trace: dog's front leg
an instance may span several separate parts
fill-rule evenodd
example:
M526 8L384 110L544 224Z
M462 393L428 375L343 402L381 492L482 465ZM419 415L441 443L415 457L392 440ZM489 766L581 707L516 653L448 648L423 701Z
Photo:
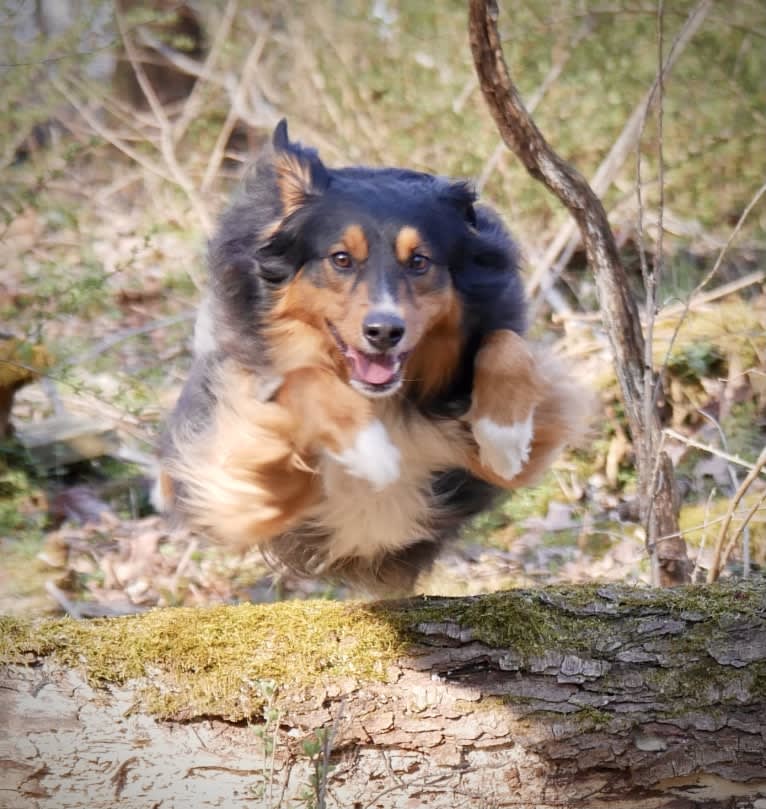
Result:
M294 369L288 373L276 395L276 401L295 415L298 431L295 439L299 452L310 454L322 451L343 467L349 475L369 481L377 489L382 489L399 478L400 451L392 442L382 422L374 416L371 401L343 383L333 371L315 367Z
M480 464L504 481L509 481L518 475L528 460L534 435L534 412L543 397L543 382L537 370L534 357L526 341L516 333L509 330L498 330L487 335L475 359L475 371L471 408L468 415L474 437L478 445Z

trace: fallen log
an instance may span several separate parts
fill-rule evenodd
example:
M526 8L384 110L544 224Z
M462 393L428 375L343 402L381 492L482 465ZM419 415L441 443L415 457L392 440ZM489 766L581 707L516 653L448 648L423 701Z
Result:
M10 809L103 809L115 807L360 807L611 807L766 807L766 584L739 583L661 591L613 586L516 591L466 598L425 597L372 604L316 601L153 611L139 616L91 621L0 618L0 806Z

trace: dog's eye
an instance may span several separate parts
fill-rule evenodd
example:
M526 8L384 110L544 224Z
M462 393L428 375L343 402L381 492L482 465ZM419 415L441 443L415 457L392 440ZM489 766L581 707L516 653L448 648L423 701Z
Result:
M352 259L349 253L342 251L331 254L330 258L335 268L339 270L347 270L352 268Z
M408 266L410 271L415 274L424 274L431 267L431 259L424 255L420 254L415 254L409 259Z

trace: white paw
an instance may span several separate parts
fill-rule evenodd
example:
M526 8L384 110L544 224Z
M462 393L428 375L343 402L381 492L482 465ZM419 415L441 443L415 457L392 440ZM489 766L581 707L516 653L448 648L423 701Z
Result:
M510 480L516 476L528 460L533 433L533 422L531 414L525 421L509 425L499 424L488 418L482 417L473 424L473 433L479 446L481 464L490 469L505 480Z
M329 453L331 457L343 466L352 476L367 480L377 489L382 489L397 480L400 474L400 451L391 441L383 424L376 419L359 432L353 445L340 453Z

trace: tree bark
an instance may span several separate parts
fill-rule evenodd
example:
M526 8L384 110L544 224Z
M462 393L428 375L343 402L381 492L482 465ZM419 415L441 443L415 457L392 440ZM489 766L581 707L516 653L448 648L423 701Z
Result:
M654 402L647 409L646 375L653 371L644 367L645 348L638 308L630 290L604 207L583 176L556 154L530 117L510 76L503 54L497 23L499 13L496 0L470 0L469 37L480 86L503 140L532 176L547 187L567 208L579 227L589 263L594 273L603 322L611 343L617 375L636 453L642 521L646 527L650 551L655 552L659 570L658 583L668 586L689 581L689 568L684 540L680 537L673 470L667 455L660 451L660 426Z
M512 592L469 598L423 598L374 605L315 602L192 610L161 610L128 619L30 624L2 618L0 638L0 806L15 809L285 807L312 805L299 799L322 789L326 807L512 807L663 808L766 807L766 585L745 584L655 591L612 586ZM304 625L316 631L322 650L289 646ZM285 610L293 632L276 633L268 620ZM264 690L262 676L280 666L274 691ZM239 645L249 653L227 663L227 651Z

